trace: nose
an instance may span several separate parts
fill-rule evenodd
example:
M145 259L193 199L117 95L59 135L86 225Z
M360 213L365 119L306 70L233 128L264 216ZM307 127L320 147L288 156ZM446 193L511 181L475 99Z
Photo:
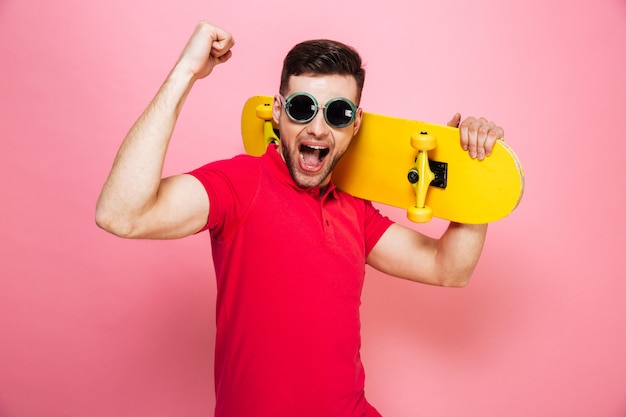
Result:
M308 123L307 127L307 131L311 136L318 137L323 137L328 134L329 130L329 126L324 118L323 109L319 109L319 110L313 119Z

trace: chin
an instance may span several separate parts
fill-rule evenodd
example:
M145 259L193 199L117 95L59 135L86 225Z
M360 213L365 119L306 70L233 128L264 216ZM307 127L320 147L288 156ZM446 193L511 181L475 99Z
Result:
M291 175L295 182L300 188L304 189L308 188L312 188L324 185L324 184L328 182L324 180L328 177L321 174L317 176L310 176L304 175L298 171L297 173L291 172Z

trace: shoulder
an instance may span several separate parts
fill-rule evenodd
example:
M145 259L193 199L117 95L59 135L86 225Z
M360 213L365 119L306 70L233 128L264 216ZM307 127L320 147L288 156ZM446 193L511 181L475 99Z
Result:
M261 158L247 155L239 155L230 159L211 162L187 173L196 178L203 186L210 204L209 218L206 227L216 231L218 226L222 226L227 223L231 223L245 212L256 193L262 167Z
M333 191L336 199L342 202L342 204L348 204L356 208L360 212L364 214L379 214L379 210L375 208L371 201L360 198L352 195L336 187Z
M335 195L343 207L345 212L349 205L353 210L355 220L359 222L366 238L366 247L368 251L371 249L385 232L394 222L378 210L371 201L359 198L338 189L334 189Z
M252 167L261 164L261 158L245 154L241 154L229 159L225 159L211 162L204 165L189 172L190 174L211 172L214 171L236 171L245 167Z
M256 177L261 167L261 158L248 155L239 155L229 159L221 160L208 163L187 173L198 179L206 187L209 183L222 182L229 182L238 183L244 181L249 181L251 177Z

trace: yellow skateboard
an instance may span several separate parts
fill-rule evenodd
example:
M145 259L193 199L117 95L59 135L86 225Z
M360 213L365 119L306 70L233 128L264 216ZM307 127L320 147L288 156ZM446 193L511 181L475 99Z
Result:
M481 161L472 158L460 145L459 129L455 128L364 112L360 130L332 174L333 183L344 191L357 197L405 209L410 220L416 222L429 222L433 216L455 222L471 224L489 223L506 217L516 208L522 198L524 187L524 175L520 162L510 147L500 140L496 142L492 154ZM264 153L269 143L279 141L277 128L272 121L272 96L253 96L245 103L242 114L242 136L246 153L257 156Z

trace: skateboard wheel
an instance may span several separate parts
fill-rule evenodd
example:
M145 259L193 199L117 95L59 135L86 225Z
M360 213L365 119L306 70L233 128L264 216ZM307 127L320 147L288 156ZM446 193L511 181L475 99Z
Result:
M434 149L436 146L436 137L426 132L419 132L421 133L416 133L411 136L411 146L417 150L421 150L428 151Z
M256 115L261 119L266 121L272 119L272 106L268 104L262 104L256 107Z
M418 207L414 206L407 209L407 216L410 221L417 223L425 223L431 220L433 216L432 210L429 206L422 207Z

